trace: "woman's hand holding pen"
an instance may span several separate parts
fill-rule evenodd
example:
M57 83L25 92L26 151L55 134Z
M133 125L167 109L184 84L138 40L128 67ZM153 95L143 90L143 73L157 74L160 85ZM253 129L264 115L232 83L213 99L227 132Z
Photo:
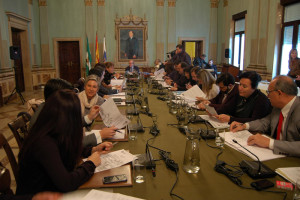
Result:
M114 126L107 128L103 128L100 132L101 138L104 139L108 138L112 138L116 133L117 128Z

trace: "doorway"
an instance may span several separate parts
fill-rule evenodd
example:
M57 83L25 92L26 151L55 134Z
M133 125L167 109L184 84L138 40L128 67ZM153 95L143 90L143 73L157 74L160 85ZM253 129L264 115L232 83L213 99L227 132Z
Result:
M64 79L68 81L73 84L77 82L80 77L80 58L79 41L58 41L58 50L59 66L59 70L60 78Z
M22 60L22 53L21 38L21 34L22 30L15 28L11 28L12 41L12 45L14 46L18 46L20 50L20 59L18 59L14 60L14 65L16 84L17 84L16 87L21 91L19 92L23 92L25 91L24 76Z
M190 55L192 63L193 63L193 60L197 57L201 57L199 56L203 54L203 41L201 40L193 40L195 41L187 40L182 40L182 44L185 51Z

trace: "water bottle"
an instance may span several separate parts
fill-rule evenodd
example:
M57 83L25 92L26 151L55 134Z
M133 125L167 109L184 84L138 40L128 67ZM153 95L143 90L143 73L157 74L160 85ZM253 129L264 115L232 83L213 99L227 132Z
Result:
M194 130L189 128L187 131L187 138L185 151L183 165L183 170L188 173L198 173L200 169L200 163L199 144L199 138L200 136L197 131Z

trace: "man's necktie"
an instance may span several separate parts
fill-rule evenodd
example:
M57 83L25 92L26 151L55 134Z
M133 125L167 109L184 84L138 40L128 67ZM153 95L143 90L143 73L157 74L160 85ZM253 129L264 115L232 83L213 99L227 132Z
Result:
M280 113L279 120L277 128L277 133L276 140L280 140L281 128L282 130L283 116L281 111Z

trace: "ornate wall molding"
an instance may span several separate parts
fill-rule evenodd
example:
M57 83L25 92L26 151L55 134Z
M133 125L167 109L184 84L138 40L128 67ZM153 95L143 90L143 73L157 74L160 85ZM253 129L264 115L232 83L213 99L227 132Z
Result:
M105 0L98 0L97 3L98 6L105 6Z
M211 8L218 8L219 0L211 0Z
M164 6L164 0L157 0L156 2L156 6Z
M132 9L130 9L130 14L121 18L118 17L118 15L116 15L115 24L115 39L117 39L118 32L117 31L117 26L126 26L130 25L137 26L144 26L146 27L145 31L146 35L145 34L146 38L145 38L147 41L148 37L147 30L148 20L146 20L146 16L144 13L144 18L139 17L132 14Z
M92 0L85 0L85 6L92 6L93 2Z
M176 5L176 0L168 0L168 7L175 7Z
M40 8L42 6L47 6L47 0L39 0L39 4Z

